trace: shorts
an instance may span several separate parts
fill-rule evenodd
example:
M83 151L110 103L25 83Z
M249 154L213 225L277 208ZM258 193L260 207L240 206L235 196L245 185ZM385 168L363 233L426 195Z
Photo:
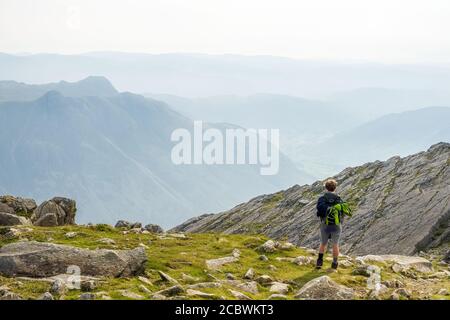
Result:
M339 245L339 241L341 232L341 228L340 226L332 225L327 225L323 223L320 226L320 232L321 244L326 245L330 239L332 245Z

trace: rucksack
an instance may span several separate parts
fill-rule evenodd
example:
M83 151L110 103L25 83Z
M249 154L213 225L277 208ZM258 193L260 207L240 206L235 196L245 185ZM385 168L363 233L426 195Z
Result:
M349 206L346 202L341 202L328 207L327 212L325 219L325 224L328 225L340 225L342 218L343 215L346 215L350 217L352 216L352 212Z

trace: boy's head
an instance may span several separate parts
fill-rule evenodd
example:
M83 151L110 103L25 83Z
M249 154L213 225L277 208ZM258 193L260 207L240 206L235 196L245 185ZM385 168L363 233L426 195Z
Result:
M326 179L325 186L326 190L330 192L334 192L336 190L337 184L336 180L332 179L328 179L327 181Z

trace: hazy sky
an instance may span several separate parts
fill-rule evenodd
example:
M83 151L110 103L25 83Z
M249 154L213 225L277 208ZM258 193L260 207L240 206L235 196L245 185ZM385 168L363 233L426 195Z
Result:
M76 53L91 51L121 51L154 53L175 52L262 54L314 59L365 60L384 62L428 63L437 62L450 63L450 0L313 0L120 0L0 0L0 52L43 52Z

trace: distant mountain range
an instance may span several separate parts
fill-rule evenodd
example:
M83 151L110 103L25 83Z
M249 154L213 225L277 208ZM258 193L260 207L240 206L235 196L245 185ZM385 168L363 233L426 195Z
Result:
M49 88L53 89L37 99L29 101L4 102L0 104L0 193L33 197L40 201L56 195L67 196L78 200L80 222L99 221L113 223L120 218L158 223L166 227L180 222L196 213L221 210L263 192L269 192L301 181L305 182L312 178L300 172L286 157L281 156L280 171L276 176L261 176L257 165L217 166L176 166L170 159L173 142L169 139L174 129L181 128L192 130L193 122L168 107L165 103L129 93L118 93L105 78L91 77L76 83L61 82L42 86L28 86L24 84L0 85L0 96L21 100L30 99ZM223 130L226 126L217 124L213 127ZM21 98L19 92L25 92Z
M270 56L218 55L174 53L164 54L148 54L109 52L98 52L75 55L45 54L21 55L0 54L0 80L13 80L28 83L42 83L57 82L61 80L74 81L93 75L103 75L112 81L121 91L163 93L187 97L199 97L221 95L250 95L260 93L271 93L307 97L322 97L335 93L363 88L378 88L406 90L428 90L449 92L450 84L450 70L449 66L409 65L399 65L301 60ZM424 106L443 103L431 103Z
M440 143L434 145L427 150L404 158L394 157L384 162L378 161L346 169L333 177L338 181L337 193L354 208L353 217L346 219L343 224L342 245L343 252L355 254L391 253L398 254L413 254L423 250L448 245L450 238L450 190L448 182L450 178L450 143ZM296 186L271 194L261 195L222 213L204 215L188 220L171 231L196 233L217 232L232 234L264 234L277 239L287 239L298 245L314 247L319 244L319 220L316 215L316 206L318 198L324 192L323 181L318 181L310 185Z

